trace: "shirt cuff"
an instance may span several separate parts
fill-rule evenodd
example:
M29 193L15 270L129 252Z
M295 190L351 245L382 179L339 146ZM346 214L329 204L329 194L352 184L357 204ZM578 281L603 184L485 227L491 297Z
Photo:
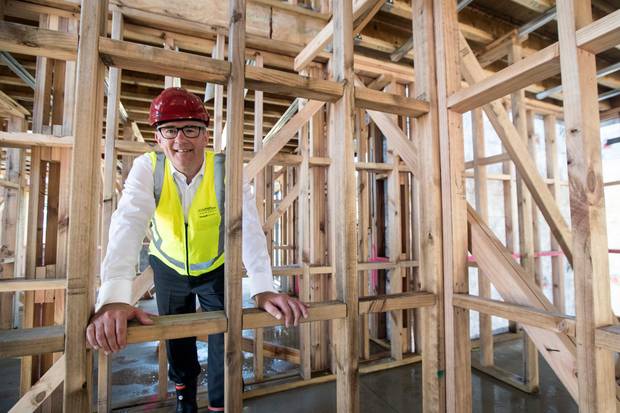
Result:
M106 281L102 284L99 290L95 311L98 311L103 305L111 303L124 303L132 305L132 296L133 280L121 279L114 279Z
M271 274L253 274L252 279L250 283L250 297L252 298L256 295L260 293L267 292L277 292L273 285L273 278Z

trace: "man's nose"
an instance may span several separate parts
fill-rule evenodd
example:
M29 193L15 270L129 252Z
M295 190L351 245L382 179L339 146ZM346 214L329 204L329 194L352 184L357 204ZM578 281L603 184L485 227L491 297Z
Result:
M185 134L183 130L184 129L179 129L175 138L175 140L180 141L184 141L189 139Z

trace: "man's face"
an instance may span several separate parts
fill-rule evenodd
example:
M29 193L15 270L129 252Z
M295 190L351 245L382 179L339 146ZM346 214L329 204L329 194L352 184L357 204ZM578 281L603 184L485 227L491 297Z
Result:
M199 121L186 120L182 121L174 121L163 123L157 126L156 135L157 140L167 158L172 162L175 168L190 178L197 173L203 163L204 155L204 151L208 142L208 134L204 124Z

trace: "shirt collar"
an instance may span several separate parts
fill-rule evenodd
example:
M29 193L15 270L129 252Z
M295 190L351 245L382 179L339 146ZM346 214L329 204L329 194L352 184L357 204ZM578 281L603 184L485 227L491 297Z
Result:
M173 163L168 159L166 160L169 164L173 177L184 182L186 182L186 178L184 174L176 169ZM201 167L196 175L188 185L189 186L190 185L198 179L196 178L202 178L204 174L205 162L206 158L207 157L203 158L203 162Z

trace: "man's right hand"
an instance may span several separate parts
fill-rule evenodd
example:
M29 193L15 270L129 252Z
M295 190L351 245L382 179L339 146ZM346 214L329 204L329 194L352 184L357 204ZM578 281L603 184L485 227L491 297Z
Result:
M110 303L101 307L98 312L93 315L86 330L86 338L89 344L95 350L101 349L107 354L119 351L126 346L127 328L127 320L137 319L141 324L146 325L153 324L153 320L149 319L149 314L138 308L124 303Z

